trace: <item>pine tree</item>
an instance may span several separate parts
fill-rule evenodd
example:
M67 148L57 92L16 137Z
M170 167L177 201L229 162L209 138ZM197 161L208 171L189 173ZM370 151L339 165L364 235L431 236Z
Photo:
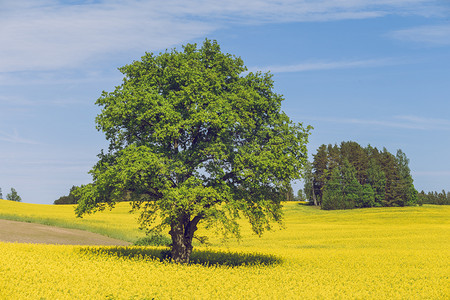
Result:
M331 171L342 164L341 155L339 147L336 145L332 146L330 143L327 147L328 161L327 170L328 168L329 174L330 175L331 175Z
M370 159L369 166L367 172L367 182L371 187L374 193L374 206L382 206L385 197L386 179L385 174L382 170L381 166L377 163L375 159Z
M397 152L396 157L402 186L404 188L403 192L405 196L405 205L413 205L417 203L417 195L418 193L413 184L413 180L410 172L409 163L409 159L407 158L405 152L404 154L400 148Z
M319 204L317 200L316 194L314 192L314 176L312 172L312 164L308 161L305 163L303 176L304 186L304 193L307 200L308 201L316 206L320 205Z
M395 165L391 169L387 174L386 181L386 191L385 195L384 206L405 206L406 202L405 190L405 186L403 181Z
M328 158L327 149L325 145L321 145L318 149L316 154L314 155L313 166L314 194L317 199L319 205L321 204L323 193L323 188L327 179L327 172L326 172L328 164Z
M368 156L366 152L358 143L354 142L342 142L340 151L341 153L341 159L342 163L346 158L352 165L356 171L356 176L358 181L362 186L366 182L367 176L368 160L369 162Z
M345 207L343 194L341 173L338 168L334 168L330 175L330 181L329 179L324 187L322 203L321 207L325 210L344 209Z
M396 158L384 148L382 153L380 154L381 158L381 165L382 169L386 176L385 197L383 201L383 206L404 206L406 201L406 197L404 195L405 188L402 181L397 162Z
M343 199L344 209L350 209L356 207L361 207L360 204L362 191L362 187L358 181L356 175L356 171L355 169L346 158L343 163L342 170Z

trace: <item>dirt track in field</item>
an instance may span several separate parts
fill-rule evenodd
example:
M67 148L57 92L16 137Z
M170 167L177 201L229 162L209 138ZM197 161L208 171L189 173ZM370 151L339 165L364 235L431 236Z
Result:
M0 220L0 241L9 242L28 243L51 244L80 245L130 245L130 243L124 241L106 237L102 235L75 229L69 229L39 224L5 220Z

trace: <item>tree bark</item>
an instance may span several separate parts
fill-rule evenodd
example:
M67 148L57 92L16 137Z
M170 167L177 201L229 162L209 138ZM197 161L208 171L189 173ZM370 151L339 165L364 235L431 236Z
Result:
M197 229L197 225L201 218L200 216L196 216L191 221L188 215L184 215L171 224L171 229L169 232L170 236L171 234L172 242L171 257L174 262L179 263L185 264L189 263L191 253L193 248L192 241L194 233Z

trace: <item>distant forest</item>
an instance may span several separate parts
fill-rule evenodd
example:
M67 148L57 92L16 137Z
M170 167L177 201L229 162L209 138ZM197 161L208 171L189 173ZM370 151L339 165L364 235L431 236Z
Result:
M321 145L314 156L313 162L307 165L304 176L305 181L304 192L307 199L312 203L326 210L339 209L345 209L381 206L401 206L414 205L418 203L418 193L414 186L409 167L409 160L401 149L394 155L388 152L385 147L382 151L369 145L363 149L357 142L341 142L341 145Z
M369 145L363 149L357 142L341 142L340 146L334 145L321 145L313 157L313 162L306 165L304 176L304 189L299 191L299 195L294 197L292 187L287 191L285 197L287 201L306 200L315 205L327 210L369 207L421 205L426 204L450 205L450 192L422 192L418 193L414 186L409 167L409 160L401 150L397 151L396 155L389 153L385 148L381 151ZM68 196L63 196L53 202L55 204L77 204L78 200L74 192L77 187L73 185ZM124 195L124 201L129 200L129 195Z
M418 195L418 204L420 205L425 204L446 205L450 205L450 192L445 192L447 191L443 190L440 193L436 192L428 192L427 194L423 191L421 191Z

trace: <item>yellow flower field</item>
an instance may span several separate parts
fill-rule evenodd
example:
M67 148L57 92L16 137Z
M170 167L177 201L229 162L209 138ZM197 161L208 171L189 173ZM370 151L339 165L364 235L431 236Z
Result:
M247 265L233 267L221 265L207 266L197 264L187 265L175 265L145 256L159 249L138 247L130 248L67 246L28 244L0 243L0 299L245 299L450 299L450 207L431 206L399 208L378 208L343 211L323 211L293 203L285 203L285 217L286 229L270 232L259 238L251 234L248 226L243 226L243 238L240 243L231 240L225 245L220 244L219 237L211 238L211 248L197 247L197 256L206 256L208 250L214 250L220 253L233 252L270 254L282 259L283 263ZM125 218L113 218L109 211L98 215L118 227ZM144 255L130 256L120 256L127 251L136 251ZM126 214L125 203L116 208ZM4 210L0 204L0 213L5 214ZM57 211L64 209L52 205ZM48 214L51 207L45 207ZM133 220L133 214L126 217Z

